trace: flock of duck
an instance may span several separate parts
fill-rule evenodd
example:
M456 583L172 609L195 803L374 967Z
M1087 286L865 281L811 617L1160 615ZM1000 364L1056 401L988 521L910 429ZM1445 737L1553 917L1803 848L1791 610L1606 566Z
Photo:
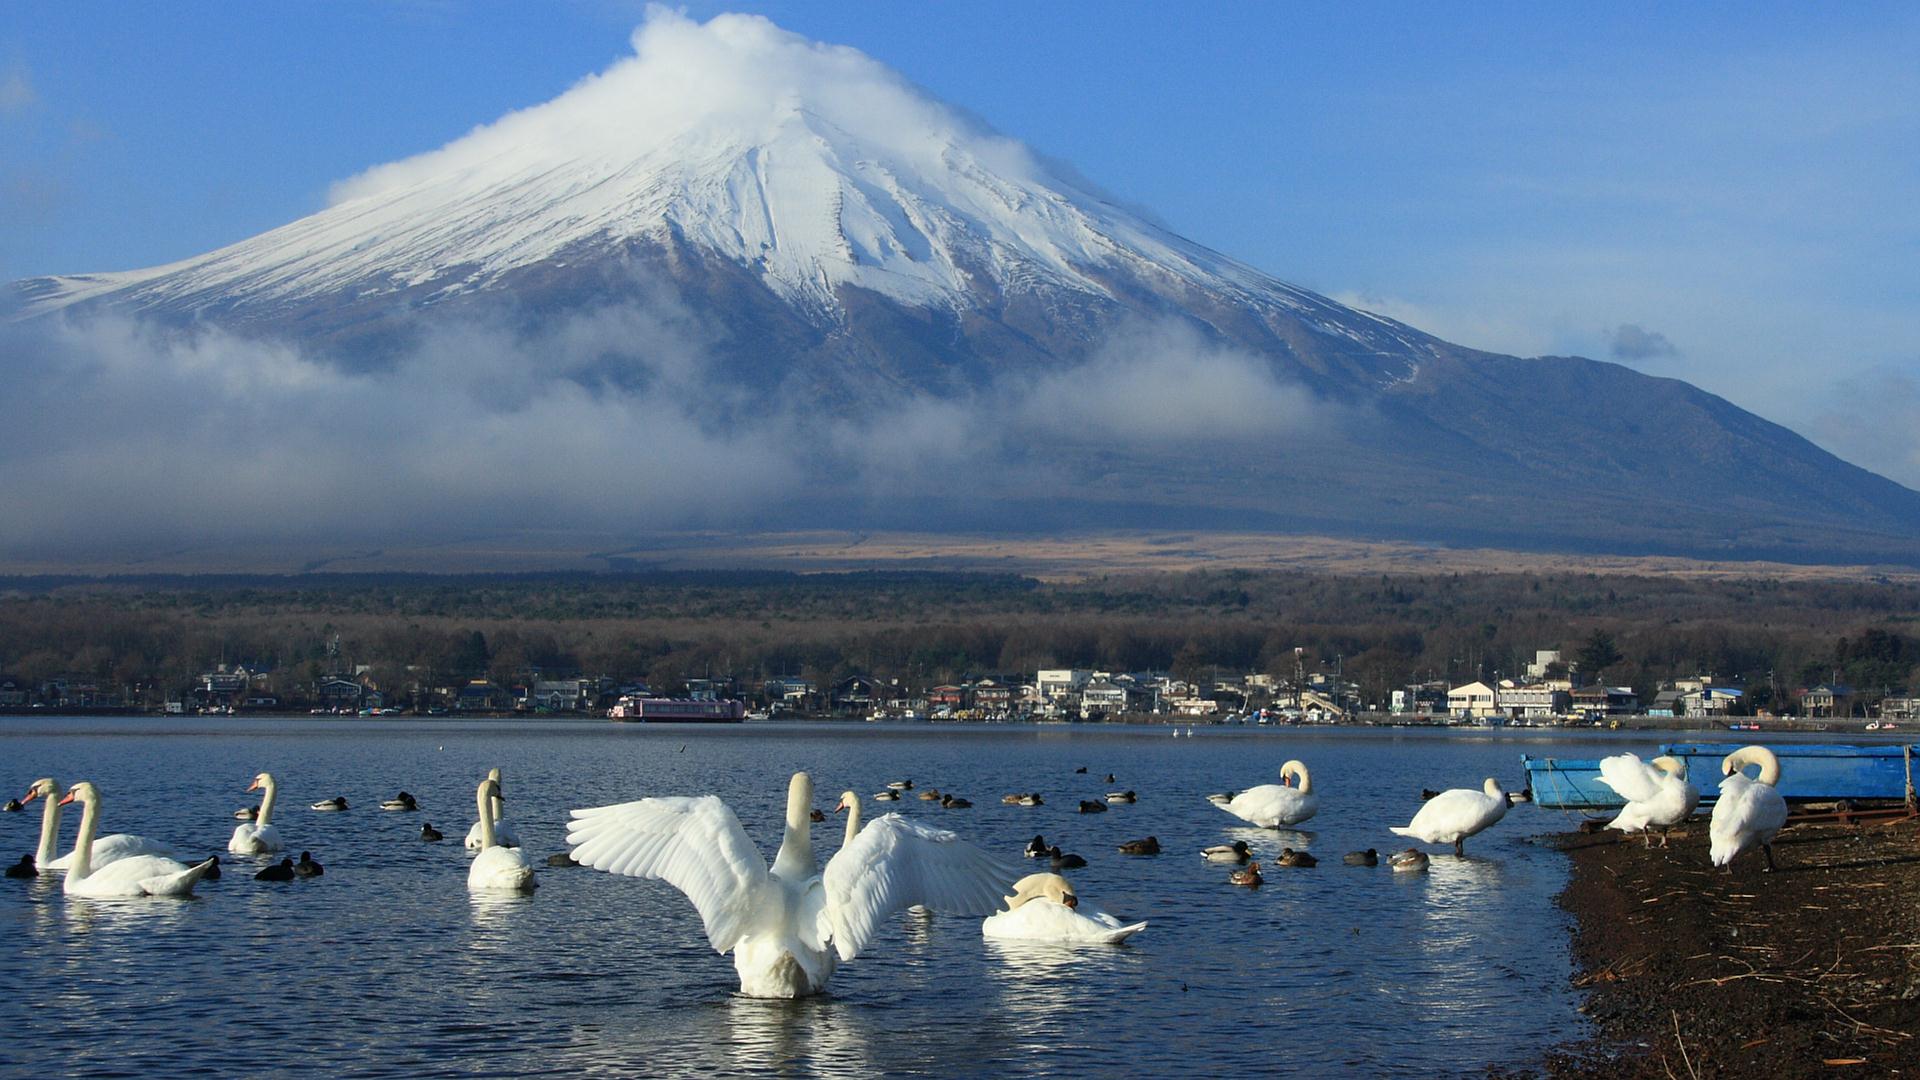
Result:
M847 816L840 850L821 867L814 854L810 826L821 819L809 774L798 771L789 783L782 843L769 866L726 803L716 796L658 797L571 811L566 852L547 861L669 883L693 902L712 948L732 956L744 995L790 999L823 991L837 964L857 958L889 917L909 908L984 918L982 934L989 938L1068 944L1118 944L1146 928L1084 905L1063 872L1087 863L1036 835L1025 848L1028 859L1048 859L1048 870L1025 875L952 832L890 813L866 823L858 794L845 790L833 810ZM47 777L34 783L22 800L45 799L38 853L6 871L8 878L64 871L64 893L83 899L190 895L196 883L220 874L217 856L189 866L164 845L133 834L97 835L103 799L91 781L65 789ZM1757 745L1727 756L1710 828L1712 862L1721 866L1756 845L1772 867L1771 841L1787 819L1775 756ZM1629 832L1665 831L1694 813L1700 797L1679 760L1621 754L1602 761L1602 779L1629 802L1611 825ZM476 893L532 891L536 886L534 867L503 817L501 770L493 769L477 786L468 885ZM1432 792L1408 824L1389 828L1396 835L1464 852L1464 841L1497 823L1524 793L1507 793L1490 777L1481 787ZM1292 828L1316 816L1320 801L1307 766L1296 759L1281 766L1280 782L1206 797L1223 811L1261 828ZM278 784L264 771L246 789L261 792L259 805L239 810L228 852L254 856L280 853L285 845L274 822ZM1259 887L1263 873L1245 840L1203 848L1205 862L1235 866L1228 879L1234 886ZM308 851L258 872L260 880L293 880L325 873ZM77 802L83 808L78 840L66 856L57 853L62 806ZM1423 872L1429 856L1413 846L1384 859L1395 872ZM1313 868L1317 857L1289 847L1274 862L1278 867ZM1123 855L1158 856L1161 843L1151 836L1120 845ZM919 797L952 809L972 805L950 793L923 790ZM417 800L404 791L381 804L384 811L417 811ZM1374 866L1384 857L1372 848L1343 856L1347 865ZM889 784L874 800L896 801L914 785L907 779ZM345 811L348 802L341 796L310 805L317 812ZM1041 806L1039 793L1015 793L1004 802ZM1108 793L1108 802L1134 802L1132 790ZM444 836L426 822L420 839L435 842Z

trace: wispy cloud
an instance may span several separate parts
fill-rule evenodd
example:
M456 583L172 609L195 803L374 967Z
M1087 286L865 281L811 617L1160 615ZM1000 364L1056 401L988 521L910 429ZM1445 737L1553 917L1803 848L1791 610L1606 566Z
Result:
M1678 351L1664 334L1630 323L1620 325L1609 333L1609 351L1614 358L1630 362L1677 355Z
M39 102L39 97L32 84L29 73L24 66L15 65L0 74L0 116L24 112Z

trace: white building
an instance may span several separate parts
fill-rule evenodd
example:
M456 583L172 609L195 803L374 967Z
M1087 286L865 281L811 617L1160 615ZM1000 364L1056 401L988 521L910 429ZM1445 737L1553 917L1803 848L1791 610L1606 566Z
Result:
M1448 709L1451 714L1458 717L1483 718L1500 715L1495 689L1482 682L1475 682L1452 688L1448 692Z
M1091 670L1077 669L1059 669L1055 670L1040 670L1036 677L1036 686L1041 697L1048 701L1055 701L1081 690L1089 681L1092 675Z

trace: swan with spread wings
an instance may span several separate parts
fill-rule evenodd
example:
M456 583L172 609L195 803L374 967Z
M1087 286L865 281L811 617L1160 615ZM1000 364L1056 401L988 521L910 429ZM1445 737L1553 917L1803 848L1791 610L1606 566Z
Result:
M718 796L652 798L572 812L568 843L580 865L619 874L665 881L685 894L699 912L710 944L720 953L732 952L743 995L770 998L798 998L823 992L837 962L851 961L871 943L883 919L916 904L944 913L981 916L996 910L1002 892L1019 875L951 832L917 824L889 813L860 828L850 820L847 841L821 871L812 849L810 812L814 785L802 771L790 781L783 841L770 869L732 811Z

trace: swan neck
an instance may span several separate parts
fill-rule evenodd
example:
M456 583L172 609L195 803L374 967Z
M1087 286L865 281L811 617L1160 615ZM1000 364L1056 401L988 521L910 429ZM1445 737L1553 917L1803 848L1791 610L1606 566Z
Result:
M83 811L74 854L68 872L69 880L82 880L91 873L91 855L96 833L99 804L97 793L82 800Z
M495 836L493 816L492 793L494 789L494 782L490 779L480 785L477 792L477 812L481 833L481 842L480 846L482 851L495 846Z
M847 818L843 844L843 848L852 844L855 840L861 828L861 804L859 799L856 797L850 800L846 810Z
M255 820L256 828L263 828L271 823L271 819L277 796L277 785L271 774L263 774L264 778L262 799L259 812Z
M796 773L790 785L783 840L772 871L775 875L791 881L803 880L817 873L817 865L811 843L811 820L812 784L806 773Z
M1289 763L1292 773L1298 780L1298 790L1301 795L1312 793L1312 780L1309 770L1302 762L1295 761Z
M39 842L35 863L43 869L58 859L58 839L63 810L59 803L62 793L55 782L53 792L45 797Z

